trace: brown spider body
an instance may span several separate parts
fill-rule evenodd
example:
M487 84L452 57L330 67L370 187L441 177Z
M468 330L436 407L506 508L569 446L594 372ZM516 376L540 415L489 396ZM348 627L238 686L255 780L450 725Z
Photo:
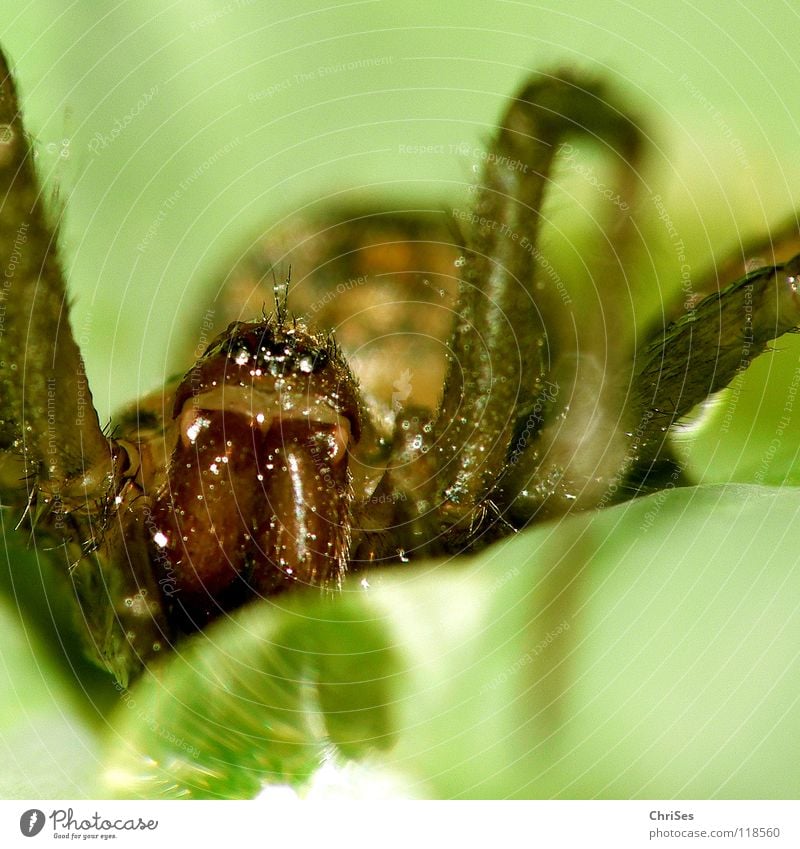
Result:
M762 268L718 291L715 273L700 283L688 313L638 339L619 306L633 223L616 205L606 228L615 234L595 247L599 281L594 304L568 298L542 271L538 247L544 195L564 139L582 137L609 154L626 210L635 209L642 138L636 123L600 84L563 75L534 75L509 102L485 161L472 210L453 210L455 228L414 212L332 213L297 237L290 305L309 322L290 318L283 305L260 321L241 322L270 304L262 280L273 282L286 256L269 242L225 281L250 313L221 315L229 325L184 376L122 415L110 437L99 427L76 343L67 328L64 285L38 187L10 73L0 55L0 257L5 268L0 351L0 498L27 518L34 533L62 546L92 655L124 683L180 636L241 603L298 585L338 587L346 570L468 550L535 521L610 504L654 486L671 459L664 435L676 420L727 383L775 338L800 324L797 290L800 258ZM355 310L388 316L390 324L348 320ZM401 358L411 350L422 367L414 378Z
M176 392L172 418L177 431L164 482L153 494L153 561L160 564L162 582L173 576L174 603L196 627L255 592L267 596L293 584L338 585L344 572L349 544L353 487L347 459L361 440L363 415L347 365L330 342L320 345L320 340L281 315L260 323L233 325L184 378Z

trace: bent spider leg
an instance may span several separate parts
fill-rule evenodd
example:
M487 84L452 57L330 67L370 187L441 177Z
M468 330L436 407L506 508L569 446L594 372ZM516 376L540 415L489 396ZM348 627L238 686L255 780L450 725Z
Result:
M602 86L585 86L568 78L536 76L512 99L488 154L474 213L456 213L456 217L474 225L468 235L466 267L461 283L442 401L434 421L423 423L416 434L407 415L399 418L394 451L403 461L388 472L377 492L397 506L392 523L379 543L371 540L364 553L375 559L396 555L401 541L412 540L415 550L448 551L488 539L487 526L497 528L497 509L487 509L487 501L510 503L540 463L539 453L527 446L542 424L539 419L516 453L514 444L520 425L552 387L550 379L555 363L564 362L574 371L575 350L558 351L563 339L564 310L560 298L536 285L535 274L541 256L537 246L542 223L541 206L560 141L574 134L587 135L617 151L625 171L631 169L639 147L639 134L631 119L608 103ZM509 457L519 470L498 487L509 466ZM571 378L574 385L587 378L582 371Z
M21 510L26 504L33 532L65 548L64 576L77 596L77 617L83 621L88 651L124 683L161 638L159 593L150 571L149 561L136 538L110 519L126 507L133 458L125 447L104 436L94 409L82 358L69 326L67 300L53 229L49 226L33 164L34 155L26 135L12 77L6 60L0 51L0 258L4 270L0 287L0 496L5 504Z
M501 484L493 495L506 507L509 519L518 527L536 518L552 518L574 510L602 506L610 499L630 461L625 433L630 423L625 401L630 375L635 322L635 295L626 271L636 229L631 213L640 185L638 166L643 139L636 122L601 87L592 87L570 97L578 104L572 107L586 123L586 135L606 144L613 166L612 189L602 195L608 199L606 220L591 260L585 263L585 276L576 305L565 300L559 307L562 314L569 305L572 321L553 321L558 312L550 308L548 330L552 362L541 390L519 418ZM576 152L572 145L562 145L572 169L584 166L571 164ZM594 280L594 293L588 287Z
M602 271L594 313L578 304L574 308L534 284L534 267L530 261L520 276L527 284L527 297L542 316L550 360L541 362L537 380L532 385L529 368L523 363L523 376L533 391L518 401L513 430L505 435L507 448L500 482L490 496L510 510L509 517L518 526L537 516L561 515L576 506L594 506L617 471L625 452L617 419L624 387L624 365L619 359L620 346L609 345L608 325L623 326L615 308L625 284L622 257L627 250L632 225L627 215L613 242L607 232L601 244L601 256L592 263ZM634 121L617 106L601 86L581 84L571 80L548 80L527 86L504 124L512 127L514 121L529 121L527 136L512 136L522 150L516 155L531 157L527 151L548 155L537 136L543 137L549 145L549 161L535 168L545 179L518 194L523 204L539 209L554 148L565 137L578 133L607 147L615 162L616 180L624 197L632 199L637 179L636 165L642 140ZM530 311L515 319L521 330L517 335L525 340L525 319L530 323ZM540 222L539 214L528 226L534 228L530 242L536 245ZM610 213L616 221L620 211L615 205Z
M635 386L632 398L640 423L635 435L638 454L657 455L667 429L678 419L711 394L727 386L736 375L747 368L754 358L766 350L770 341L800 327L800 254L787 262L756 270L730 285L723 291L709 295L684 316L671 324L638 352L635 370Z
M541 206L555 155L562 140L576 134L595 139L617 153L626 174L639 149L639 134L633 121L611 103L603 87L573 79L536 76L511 103L488 158L478 202L479 226L472 239L468 272L464 280L450 368L436 428L437 448L441 460L440 487L449 524L455 524L492 492L505 472L503 491L498 494L507 504L541 464L541 451L514 441L521 420L554 385L559 386L555 408L575 406L576 398L566 399L562 380L584 393L583 384L592 379L592 405L597 394L597 358L594 351L602 334L590 331L576 334L560 300L536 285L539 236L542 224ZM567 454L574 451L573 439L553 434L553 442L560 439ZM585 429L586 419L573 411L572 419ZM530 437L539 432L541 422L535 422ZM498 434L490 444L486 434Z

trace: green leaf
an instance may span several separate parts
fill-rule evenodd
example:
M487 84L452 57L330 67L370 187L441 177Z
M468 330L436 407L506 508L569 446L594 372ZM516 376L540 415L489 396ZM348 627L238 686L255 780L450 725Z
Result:
M0 644L2 651L0 662L0 798L79 798L91 795L100 747L85 696L68 684L70 654L61 651L63 644L43 640L43 628L22 614L24 600L31 595L30 586L38 582L39 572L35 556L8 545L5 552L26 581L7 582L8 569L0 568ZM93 677L89 675L86 684L90 686Z
M312 596L293 599L284 607L257 603L197 638L124 697L108 741L107 789L121 796L250 796L276 782L313 793L315 769L352 758L381 773L404 776L403 794L439 797L795 798L800 791L800 714L799 710L800 576L791 529L800 514L800 491L728 486L667 491L607 511L544 526L489 548L480 557L372 574L367 592L354 585L338 599L324 602Z
M313 594L294 598L283 609L268 601L251 605L227 621L186 641L179 651L149 673L130 691L122 691L122 700L108 736L109 764L104 774L106 794L148 797L252 797L267 783L301 785L330 758L354 757L386 747L391 740L390 693L398 671L397 656L380 624L370 621L358 596L325 601Z

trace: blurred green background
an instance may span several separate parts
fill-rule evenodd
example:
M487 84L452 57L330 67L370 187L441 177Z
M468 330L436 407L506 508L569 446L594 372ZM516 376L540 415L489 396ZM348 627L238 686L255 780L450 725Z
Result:
M74 304L72 317L102 421L120 404L158 386L176 366L176 352L194 335L215 281L267 228L305 205L349 191L364 197L421 197L430 203L462 202L477 160L454 149L484 145L507 97L530 69L572 66L616 83L651 134L645 197L635 215L644 235L639 287L643 313L650 313L680 281L680 263L648 195L661 195L697 275L736 245L786 219L796 207L800 176L796 101L798 16L789 6L668 2L535 3L311 2L15 2L0 0L0 40L15 65L29 128L38 141L39 170L63 213L62 248ZM445 610L430 608L424 621L386 612L379 592L367 604L424 674L405 685L404 699L451 674L460 695L475 688L503 702L524 703L531 682L489 687L492 680L531 650L523 626L535 620L543 598L524 591L564 560L592 586L571 611L608 625L571 647L570 681L570 726L585 753L564 773L559 753L550 750L551 780L525 785L530 763L502 778L509 751L497 742L490 783L476 778L475 761L487 756L480 734L447 735L448 723L401 736L399 771L425 777L417 794L570 795L754 795L792 792L765 771L774 758L798 757L784 739L787 726L763 727L771 709L797 732L796 693L785 682L797 679L797 567L790 546L779 545L774 514L789 528L798 507L795 491L711 490L669 495L647 521L647 503L540 530L478 560L476 585L450 608L451 577L386 578L386 596L439 597ZM84 696L70 683L74 677L19 623L13 587L2 623L6 687L2 688L6 795L71 796L91 791L106 762L97 733L104 723L90 707L114 697L101 681ZM800 484L796 440L786 437L770 448L800 359L800 345L781 339L779 355L764 357L698 427L682 437L686 465L699 483ZM744 671L763 680L770 699L754 714L748 676L698 704L676 681L679 670L700 663L701 676L742 664L739 629L746 614L748 626L767 638L763 655L746 656ZM473 597L475 623L514 597L528 599L515 622L487 634L477 680L470 677L463 634L455 624ZM718 749L699 753L627 734L623 727L665 727L672 721L685 742L727 713L734 719ZM489 738L528 751L550 734L500 710ZM668 587L671 573L708 579L704 589L730 616L695 609L688 587L636 595L624 587ZM634 686L646 669L661 670L666 648L678 642L687 652L651 692L655 715ZM649 642L623 637L647 604L663 635ZM438 622L447 635L436 663L419 644L419 633L435 633ZM593 737L595 727L626 709L613 745ZM733 778L750 755L758 765L751 782ZM405 145L442 145L443 152L421 155L404 152ZM614 657L615 648L635 653L641 668ZM583 226L557 207L564 228ZM20 541L12 538L11 559L21 564ZM764 579L763 597L749 598L750 588ZM620 760L598 766L612 747ZM778 659L792 645L794 652L781 669ZM520 570L500 587L497 575ZM781 598L790 609L767 612ZM707 763L722 765L708 777Z

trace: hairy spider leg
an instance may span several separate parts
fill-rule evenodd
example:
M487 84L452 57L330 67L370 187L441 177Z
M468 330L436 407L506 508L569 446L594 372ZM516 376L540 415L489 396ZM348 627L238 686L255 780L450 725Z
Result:
M66 292L57 252L55 232L47 223L41 190L33 168L33 153L25 132L13 80L6 59L0 53L0 261L3 271L0 289L0 450L9 451L25 462L25 471L55 487L102 464L110 465L109 449L94 410L81 356L69 326ZM55 440L59 450L52 450Z
M585 173L572 145L562 140L576 134L595 144L611 161L614 203L604 198L597 208L606 218L595 225L592 212L579 210L581 220L600 231L578 280L571 280L577 294L573 303L561 301L539 271L531 297L544 317L550 361L533 398L517 410L517 420L500 483L489 496L512 524L518 527L532 520L556 517L575 509L593 508L603 503L628 465L626 396L629 390L635 314L634 288L626 274L636 229L632 214L641 182L638 167L644 141L636 120L623 110L606 88L580 79L569 78L531 86L521 99L540 103L530 114L545 129L537 131L561 152L565 167Z
M635 123L611 103L602 87L565 77L535 75L511 101L487 155L474 212L463 217L474 225L466 233L467 248L442 402L436 416L413 429L411 412L398 418L394 450L396 462L380 483L376 496L395 507L392 519L379 538L368 538L358 557L376 560L396 557L403 540L409 553L450 551L490 539L489 526L498 529L507 522L501 514L539 472L544 457L538 440L544 419L543 405L566 413L569 402L549 378L558 362L574 370L583 353L562 329L563 305L557 293L537 286L542 203L561 141L573 135L584 135L607 146L618 155L620 181L633 187L640 137ZM546 481L530 487L537 490L517 511L527 521L556 488L549 472ZM596 394L596 369L580 370L570 378L574 386L592 380L591 395L581 386L583 409L574 413L575 426ZM556 495L555 513L569 509L573 485L568 492ZM596 343L598 333L587 333L586 349ZM619 446L609 465L616 471L617 454L625 450ZM550 437L551 444L560 439L557 429ZM572 452L570 444L555 452Z
M12 76L5 58L0 51L0 261L3 271L0 281L0 501L26 514L33 536L63 547L63 579L77 600L76 611L89 653L124 684L164 642L165 630L159 594L142 541L143 518L128 508L138 495L132 483L136 464L135 451L104 435L94 409L81 354L70 329L66 291L57 252L56 230L49 225L33 164L34 154L26 134Z
M716 389L722 389L763 350L769 338L754 347L755 339L743 325L737 329L737 313L743 320L745 308L752 314L754 296L758 289L760 299L778 280L771 280L771 271L800 251L800 229L796 212L765 237L750 239L727 251L718 264L703 272L696 281L692 280L688 291L683 288L665 305L663 313L644 330L638 352L631 402L636 416L632 445L636 460L626 483L629 494L644 494L662 488L668 483L673 486L690 484L675 456L668 434L671 426ZM719 367L727 356L720 348L732 345L734 350L732 367ZM755 271L763 272L756 279L741 285L743 278ZM776 326L775 335L785 332ZM737 361L735 349L743 355ZM773 288L774 297L779 298L778 290Z
M649 339L637 354L633 405L639 416L637 435L641 445L640 452L656 453L667 428L710 395L724 388L760 354L767 350L769 342L800 327L800 254L788 261L752 271L723 290L707 296L683 316Z
M554 160L565 139L578 135L597 143L613 154L619 183L631 194L636 183L636 165L642 141L635 122L616 106L603 86L567 77L536 77L524 87L507 112L489 158L478 207L489 221L514 222L512 234L499 227L484 227L476 234L480 257L468 271L465 294L467 316L476 316L476 340L462 331L457 341L484 356L491 350L488 373L479 371L479 382L463 394L472 399L465 427L482 427L480 403L484 397L490 423L502 436L490 449L483 441L458 434L466 448L457 457L456 495L462 482L467 482L467 504L479 505L487 497L502 508L516 526L536 516L561 515L576 506L594 506L620 462L625 447L612 440L598 440L596 430L613 435L618 422L605 420L620 410L620 365L608 362L607 316L571 314L552 287L539 287L538 251L543 196L549 187ZM606 306L619 296L620 281L611 279L598 286ZM453 391L449 379L445 389L444 412L462 392ZM475 294L488 278L488 311ZM509 366L516 351L520 356L519 372ZM618 269L625 266L613 258L601 265ZM613 255L613 243L605 237L602 248ZM521 162L527 167L508 169L506 162ZM473 467L482 467L480 478L468 473ZM445 499L453 493L452 484L442 489ZM490 340L484 351L479 351L482 339ZM502 321L509 324L505 333L499 332ZM456 346L456 363L464 356ZM501 430L496 419L507 416Z

